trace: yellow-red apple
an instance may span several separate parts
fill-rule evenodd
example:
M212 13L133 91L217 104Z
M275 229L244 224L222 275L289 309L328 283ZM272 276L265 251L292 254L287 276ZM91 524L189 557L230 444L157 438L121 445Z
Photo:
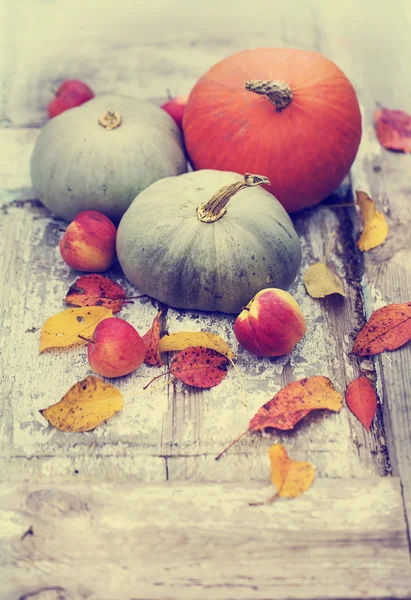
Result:
M253 354L262 357L271 357L280 356L290 353L300 339L304 336L306 329L306 322L300 307L294 298L288 292L274 288L267 288L258 292L238 316L234 325L234 333L241 346Z
M105 271L111 267L115 259L116 251L116 228L112 222L103 214L97 211L90 210L79 213L68 226L60 242L60 249L61 255L66 264L75 270L96 273Z
M90 367L99 374L105 377L118 377L126 375L137 369L144 361L146 354L146 347L140 335L132 325L123 319L117 318L109 318L100 322L95 329L88 347L88 359Z

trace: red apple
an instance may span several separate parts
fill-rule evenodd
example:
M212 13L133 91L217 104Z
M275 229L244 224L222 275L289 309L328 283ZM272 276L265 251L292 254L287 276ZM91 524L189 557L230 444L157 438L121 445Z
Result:
M304 336L306 329L306 322L299 305L290 294L280 289L268 288L257 293L236 319L234 326L234 333L241 346L253 354L262 357L282 356L291 352L299 340Z
M180 128L182 125L183 116L186 104L187 104L188 98L187 96L179 96L174 98L170 98L170 99L160 107L169 114L175 121Z
M90 367L99 374L105 377L118 377L126 375L137 369L144 361L146 354L146 348L140 335L132 325L123 319L117 318L109 318L100 322L95 329L88 347L88 359Z
M112 222L103 214L99 212L90 210L79 213L75 218L68 226L60 243L60 249L61 255L66 264L75 270L96 273L105 271L111 267L115 259L116 253L116 228Z
M48 104L48 112L50 119L71 108L79 106L91 99L94 98L94 93L86 84L78 80L66 80L60 85L55 94L55 98Z

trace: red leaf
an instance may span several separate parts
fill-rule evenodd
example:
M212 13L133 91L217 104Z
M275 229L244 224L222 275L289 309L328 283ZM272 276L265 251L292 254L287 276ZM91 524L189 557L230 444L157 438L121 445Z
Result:
M349 383L346 392L346 403L350 410L364 426L369 431L377 409L377 398L375 390L373 386L365 376L361 376Z
M341 407L342 397L340 393L335 391L332 383L328 378L321 376L313 376L289 384L281 390L268 402L260 408L251 420L249 424L249 431L255 431L267 428L274 428L284 430L288 430L293 429L295 425L311 411L321 409L327 409L335 411L339 411Z
M411 339L411 302L402 304L391 304L383 307L374 312L369 320L366 324L360 331L355 341L352 352L360 356L369 356L381 353L387 350L394 350L400 347L406 343Z
M147 350L146 356L144 362L149 365L154 365L160 367L163 365L158 349L160 338L160 317L163 311L159 311L155 318L154 318L152 326L142 338Z
M391 110L383 108L374 112L374 118L376 125L377 136L382 146L387 149L399 151L406 153L411 153L411 116L405 112L398 110Z
M229 364L229 360L223 355L209 348L199 346L188 348L182 351L174 357L170 364L170 373L185 383L189 385L206 389L211 388L216 386L225 378Z
M99 274L88 274L78 278L70 288L65 299L66 304L76 307L91 306L101 306L112 310L113 314L118 313L123 306L126 300L126 294L122 287L117 283Z

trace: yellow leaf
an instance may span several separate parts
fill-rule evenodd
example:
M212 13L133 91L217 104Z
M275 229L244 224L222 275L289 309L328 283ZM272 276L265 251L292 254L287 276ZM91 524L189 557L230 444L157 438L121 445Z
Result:
M305 492L311 486L315 476L315 469L313 465L307 462L301 462L293 461L287 454L286 450L282 444L274 444L269 449L269 456L271 463L271 478L272 482L277 489L277 497L283 497L294 498L299 496Z
M344 297L346 296L342 280L324 263L320 262L310 266L304 274L303 278L305 286L309 295L314 298L323 298L331 294L337 293Z
M158 349L159 353L171 351L180 351L189 347L200 346L212 349L232 359L234 358L234 354L228 345L219 335L207 332L180 332L163 336L160 340Z
M81 432L90 431L122 409L123 405L123 397L120 391L100 378L90 376L72 386L59 402L46 409L40 411L43 417L53 426L62 431L69 432Z
M55 315L47 320L43 326L40 337L40 352L51 348L71 346L77 344L83 344L86 342L77 336L81 335L87 338L91 336L98 323L107 318L112 317L112 311L104 307L83 307L68 309Z
M360 208L361 214L364 224L364 228L358 242L358 246L361 251L366 251L378 246L384 242L388 234L388 225L383 214L377 210L373 201L365 192L360 191L356 191L356 199L357 203Z

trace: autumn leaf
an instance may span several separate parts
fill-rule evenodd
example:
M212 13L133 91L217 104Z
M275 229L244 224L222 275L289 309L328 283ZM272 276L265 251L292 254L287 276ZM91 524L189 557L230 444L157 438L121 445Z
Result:
M310 266L304 274L303 278L305 286L309 295L313 298L323 298L331 294L337 293L344 297L346 296L342 280L324 263L317 263Z
M378 140L385 149L400 151L407 153L411 153L411 116L405 112L398 110L391 110L383 108L378 110L374 114L374 118Z
M381 212L377 211L373 200L364 192L360 191L356 191L356 201L360 209L361 215L364 223L364 227L357 245L361 251L366 251L375 248L384 242L388 234L388 226L386 222L385 217Z
M271 479L273 484L276 488L278 497L296 498L305 492L313 483L315 476L315 468L311 463L292 460L288 455L284 446L280 444L274 444L269 449L269 456L271 464Z
M172 334L163 336L160 341L158 349L160 353L164 352L184 350L189 347L200 346L212 349L221 354L233 359L234 355L231 349L228 345L219 335L207 332L179 332Z
M388 350L394 350L406 344L411 338L411 302L400 304L390 304L383 307L374 312L369 320L366 324L360 331L355 341L352 352L362 357L375 355Z
M158 349L159 344L160 340L160 317L163 311L159 311L155 318L154 318L152 326L142 338L147 350L146 356L144 362L149 365L153 365L161 367L163 363L159 354Z
M377 398L375 389L368 379L364 376L361 376L350 382L346 391L346 403L350 410L364 426L369 431L377 409Z
M309 295L313 298L323 298L329 295L337 293L344 297L346 296L342 280L327 265L328 256L331 244L335 235L335 233L330 236L323 262L316 263L310 266L304 274L303 278L306 289Z
M216 461L230 448L249 432L259 431L268 428L273 428L281 430L292 430L296 424L313 410L325 409L337 412L342 408L342 394L334 389L332 382L324 376L312 376L289 384L281 390L268 402L259 409L249 423L248 430L237 438L216 457Z
M86 341L78 336L80 335L86 338L90 338L96 327L102 320L112 317L112 311L103 307L84 307L67 309L51 317L44 323L40 336L40 353L51 348L66 347L78 344L84 344Z
M65 432L81 432L90 431L122 409L123 405L123 398L121 392L113 386L94 376L90 376L72 386L59 402L46 409L39 410L43 417L54 427Z
M338 412L342 405L342 394L334 389L332 382L328 378L321 376L313 376L288 384L268 402L259 409L249 423L249 431L256 431L268 428L274 428L282 430L291 430L304 417L313 410L326 409Z
M226 376L228 367L230 363L226 356L217 352L212 349L199 346L184 349L171 360L169 372L177 378L187 384L196 387L207 389L217 386Z
M121 309L126 301L126 294L122 287L117 283L99 274L88 274L78 278L71 286L68 291L65 301L69 306L77 307L90 306L101 306L112 310L113 314L118 313Z

